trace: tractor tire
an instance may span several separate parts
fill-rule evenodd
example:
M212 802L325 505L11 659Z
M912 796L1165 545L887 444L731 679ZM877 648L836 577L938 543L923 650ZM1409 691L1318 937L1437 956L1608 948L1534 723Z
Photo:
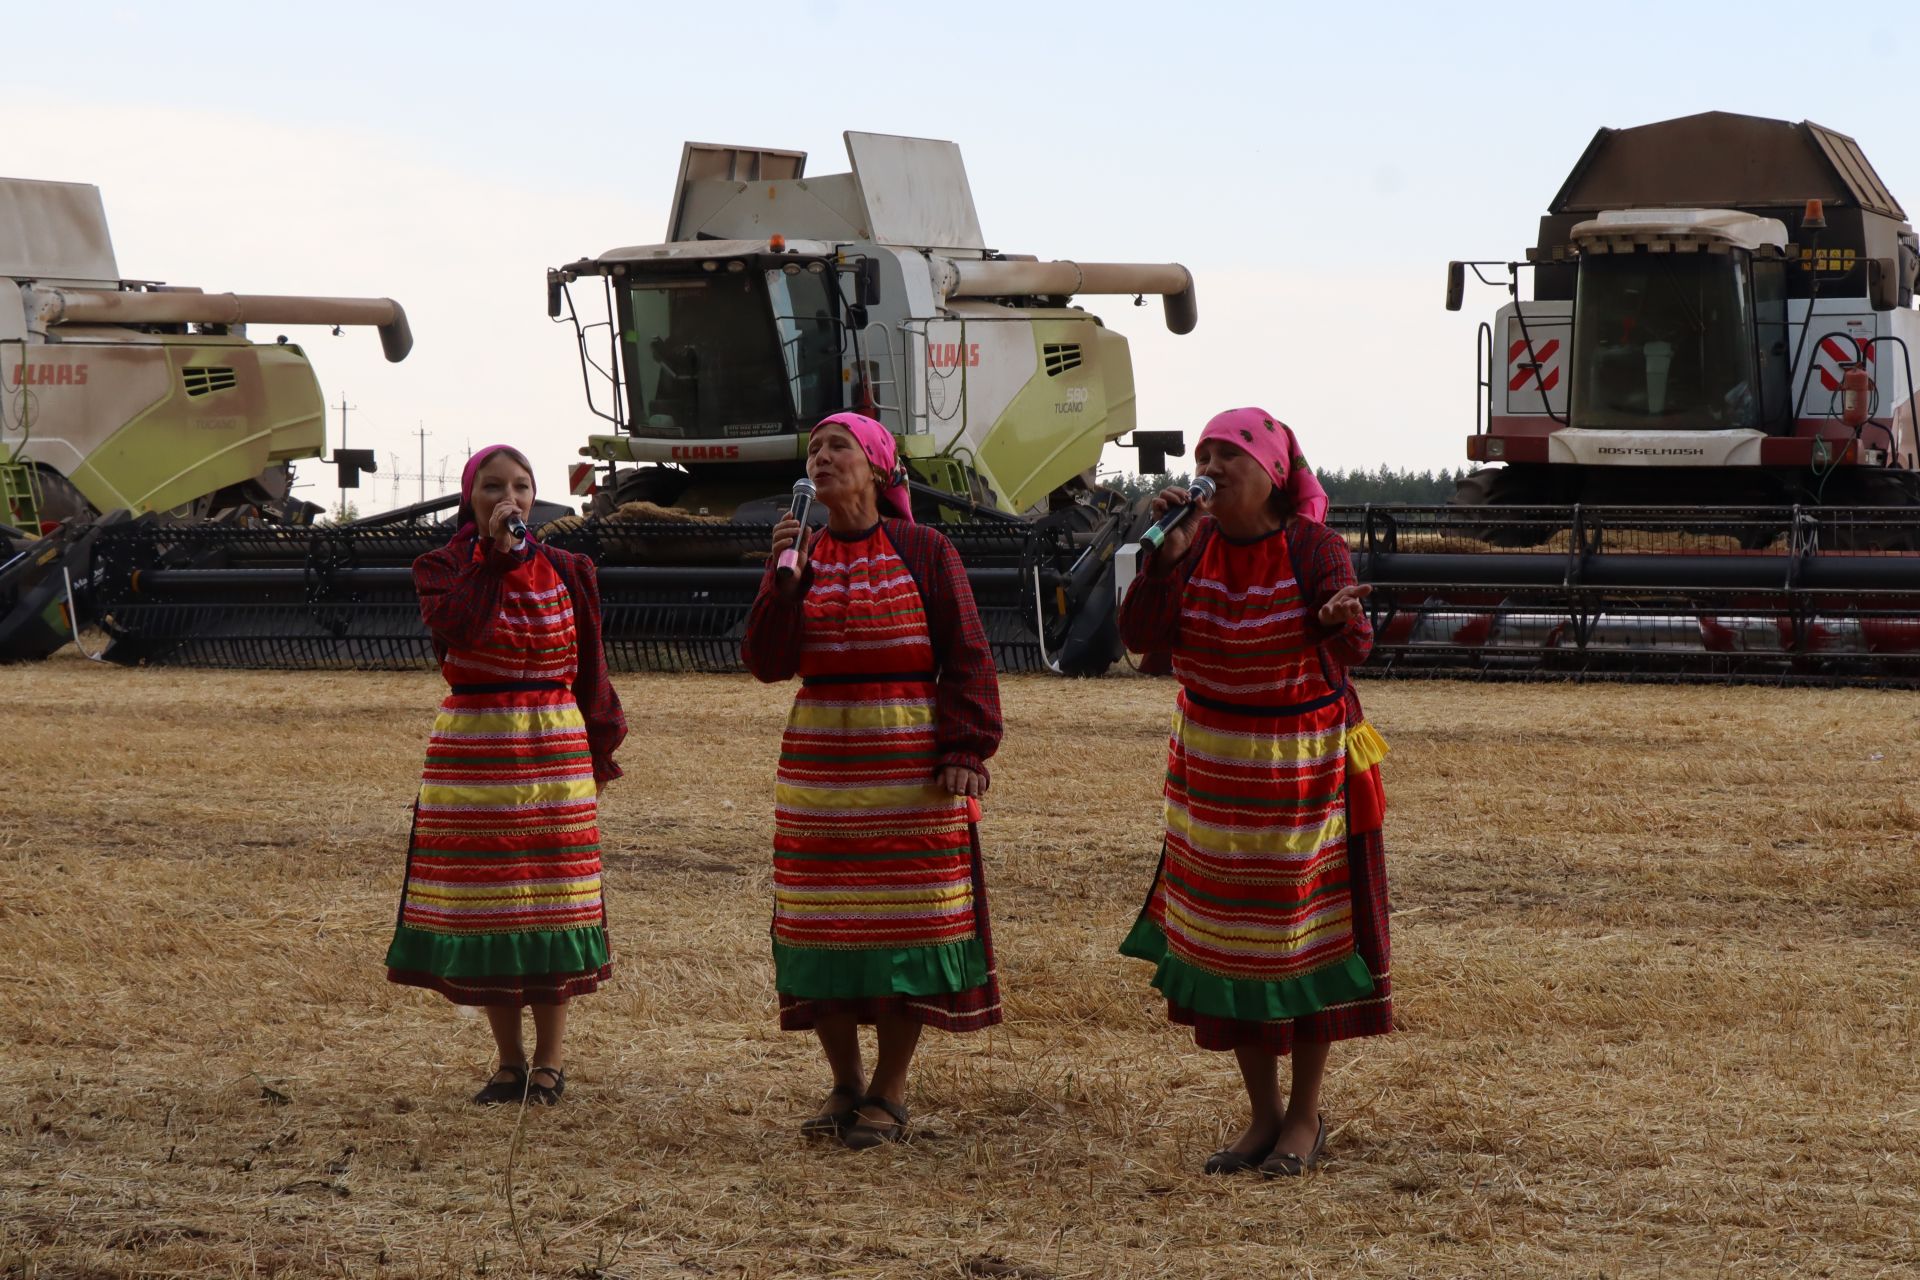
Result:
M1892 469L1856 470L1837 475L1824 494L1823 514L1839 517L1832 522L1838 550L1904 552L1920 551L1920 474ZM1910 514L1897 523L1862 517L1850 520L1844 515L1848 508L1901 508Z
M618 472L614 491L602 489L594 495L586 514L590 517L611 515L626 503L646 502L663 507L672 507L693 478L686 472L672 467L650 466Z
M1526 474L1511 467L1491 467L1477 470L1460 480L1446 506L1469 508L1536 507L1547 505L1547 496ZM1549 524L1517 524L1502 521L1470 530L1468 536L1495 546L1521 548L1541 545L1551 538L1556 530Z
M1078 613L1074 616L1056 660L1062 674L1079 677L1097 676L1105 673L1120 657L1113 583L1113 566L1109 563L1095 584ZM1040 517L1036 523L1043 527L1061 529L1071 534L1091 534L1109 518L1106 513L1090 504L1072 503Z

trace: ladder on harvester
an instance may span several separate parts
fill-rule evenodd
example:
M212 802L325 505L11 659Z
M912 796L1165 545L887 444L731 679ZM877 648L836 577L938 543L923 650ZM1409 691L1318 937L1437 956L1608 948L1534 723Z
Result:
M43 504L37 469L33 466L0 455L0 519L28 532L38 534L41 526L40 514Z

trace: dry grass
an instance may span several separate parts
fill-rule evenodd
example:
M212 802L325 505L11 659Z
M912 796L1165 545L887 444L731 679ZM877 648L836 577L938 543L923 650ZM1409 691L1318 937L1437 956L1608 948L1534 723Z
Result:
M729 678L622 678L635 732L605 811L617 982L578 1006L567 1103L530 1117L514 1176L518 1240L502 1188L515 1116L464 1104L490 1059L483 1023L381 979L411 794L436 687L429 677L128 672L65 659L0 675L8 765L1 847L0 1274L11 1276L678 1276L1883 1275L1920 1273L1920 1035L1919 700L1865 692L1371 684L1364 694L1388 737L1400 1034L1335 1049L1329 1171L1297 1185L1202 1178L1197 1164L1240 1119L1231 1067L1163 1024L1137 965L1112 954L1152 867L1167 683L1009 680L1010 730L985 828L1010 1021L989 1036L929 1038L913 1096L922 1140L863 1156L804 1144L792 1131L826 1083L810 1042L775 1031L766 938L770 776L787 692Z
M1733 536L1680 531L1632 529L1605 531L1605 545L1618 550L1627 549L1638 552L1746 554L1739 540ZM1398 551L1431 554L1478 554L1493 550L1529 550L1541 553L1564 553L1574 546L1571 529L1556 529L1536 544L1504 547L1462 534L1429 532L1418 528L1398 532L1395 543ZM1348 531L1343 536L1350 551L1357 552L1364 549L1367 542L1363 533ZM1774 538L1762 551L1783 553L1789 541L1784 533Z

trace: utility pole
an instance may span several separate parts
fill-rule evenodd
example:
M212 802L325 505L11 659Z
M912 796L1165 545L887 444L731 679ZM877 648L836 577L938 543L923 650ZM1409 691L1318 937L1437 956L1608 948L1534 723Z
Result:
M419 501L424 503L426 499L426 481L427 477L426 468L425 441L429 433L425 432L423 420L420 420L417 434L419 442Z
M340 440L339 449L344 450L347 446L347 417L349 410L358 407L348 405L343 392L343 397L341 402L337 407L340 413ZM347 497L344 487L340 491L339 520L344 523L347 518Z

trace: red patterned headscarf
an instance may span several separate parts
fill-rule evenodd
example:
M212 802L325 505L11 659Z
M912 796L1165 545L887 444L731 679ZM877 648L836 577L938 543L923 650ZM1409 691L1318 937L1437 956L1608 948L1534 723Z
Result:
M1249 407L1222 412L1211 419L1201 433L1200 442L1214 440L1236 446L1259 461L1272 477L1277 488L1283 492L1297 515L1316 523L1324 523L1329 504L1328 497L1301 454L1295 436L1288 426L1262 409Z
M459 518L453 541L468 535L478 536L477 526L472 513L472 495L477 476L484 464L497 455L504 454L528 472L530 479L534 476L532 465L521 451L509 445L498 444L488 446L472 454L462 470L460 489ZM533 486L537 496L537 480Z
M909 522L913 520L904 468L899 463L894 437L881 423L867 416L852 412L842 412L823 418L812 430L834 424L846 430L855 438L873 468L885 479L879 486L878 504L883 515L890 513Z

